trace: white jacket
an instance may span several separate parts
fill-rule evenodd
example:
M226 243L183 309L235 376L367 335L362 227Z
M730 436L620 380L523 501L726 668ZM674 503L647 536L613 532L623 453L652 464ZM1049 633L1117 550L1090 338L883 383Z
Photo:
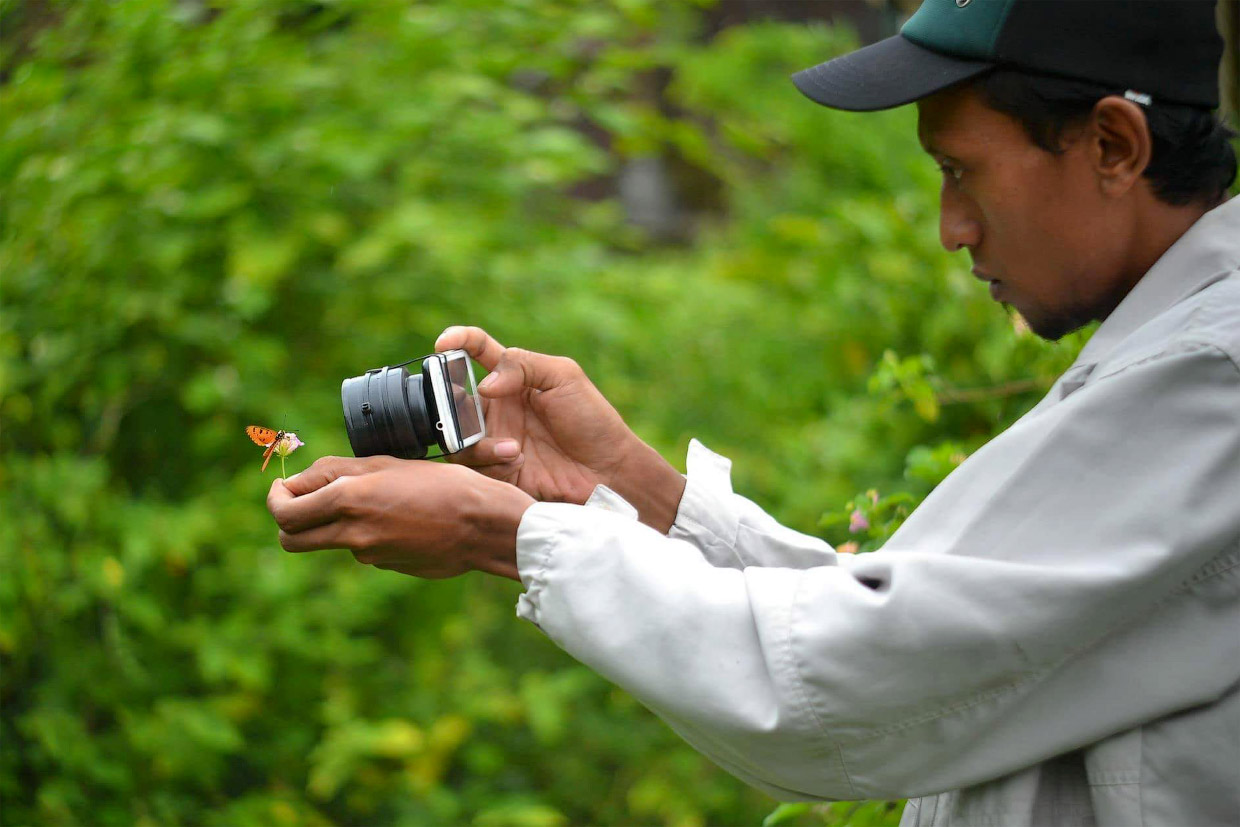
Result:
M517 608L564 649L633 694L698 749L734 775L782 799L910 798L905 825L1238 825L1240 812L1240 198L1203 216L1137 284L1038 406L967 460L934 491L881 550L863 555L836 554L824 541L783 528L753 503L731 492L728 462L693 442L677 521L666 537L638 522L629 504L601 486L585 507L541 502L529 509L518 531L518 566L526 589Z

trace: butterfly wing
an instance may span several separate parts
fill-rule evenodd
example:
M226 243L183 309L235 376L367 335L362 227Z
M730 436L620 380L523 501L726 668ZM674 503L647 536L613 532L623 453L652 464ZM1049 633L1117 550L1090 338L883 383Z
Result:
M245 432L254 443L265 447L261 471L265 471L274 449L283 435L283 431L278 432L272 429L254 425L246 426Z
M265 447L274 445L278 438L278 434L275 430L255 425L246 426L245 432L254 443Z

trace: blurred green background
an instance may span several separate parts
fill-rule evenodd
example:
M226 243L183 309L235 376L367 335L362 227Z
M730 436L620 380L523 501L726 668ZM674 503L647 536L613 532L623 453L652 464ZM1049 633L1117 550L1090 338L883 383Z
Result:
M478 575L432 583L358 566L346 552L285 555L263 503L272 474L242 431L250 423L295 428L307 445L289 459L290 474L323 454L349 454L338 401L341 378L425 353L447 324L481 324L506 343L575 357L638 432L680 467L691 435L735 460L736 487L794 527L869 550L962 458L1026 410L1073 357L1084 336L1049 345L1026 333L937 242L937 170L916 144L912 109L856 116L810 105L788 82L789 73L896 29L901 4L510 0L427 2L407 0L0 0L0 733L0 819L5 824L380 825L755 824L894 824L899 804L784 806L737 782L679 743L652 715L513 617L518 585ZM850 535L847 516L861 508L870 530Z

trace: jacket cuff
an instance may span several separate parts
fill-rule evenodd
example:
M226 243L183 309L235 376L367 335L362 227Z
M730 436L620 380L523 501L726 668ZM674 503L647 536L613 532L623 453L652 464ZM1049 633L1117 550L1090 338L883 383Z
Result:
M696 439L691 439L686 462L687 472L686 486L673 524L668 533L669 538L691 541L714 566L736 567L740 562L735 550L740 517L728 502L733 495L730 460L711 451Z
M525 590L518 598L516 615L540 627L540 600L546 585L546 577L551 560L559 545L564 524L556 518L555 503L536 503L526 510L518 527L516 546L516 554L518 573Z
M554 558L564 543L566 533L573 531L580 521L593 519L587 512L594 509L617 514L636 522L638 518L638 511L618 494L606 486L600 485L595 488L584 507L565 503L536 503L527 509L518 528L516 546L516 554L519 577L526 590L518 599L516 614L540 627L540 607L542 594L548 582Z

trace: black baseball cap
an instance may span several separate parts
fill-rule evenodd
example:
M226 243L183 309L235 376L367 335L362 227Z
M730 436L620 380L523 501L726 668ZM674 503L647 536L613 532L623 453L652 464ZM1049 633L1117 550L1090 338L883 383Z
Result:
M1218 71L1223 45L1215 23L1215 0L925 0L895 36L794 74L792 80L802 93L824 106L851 111L873 111L910 103L999 66L1100 83L1133 93L1143 102L1164 102L1214 109L1219 104Z

